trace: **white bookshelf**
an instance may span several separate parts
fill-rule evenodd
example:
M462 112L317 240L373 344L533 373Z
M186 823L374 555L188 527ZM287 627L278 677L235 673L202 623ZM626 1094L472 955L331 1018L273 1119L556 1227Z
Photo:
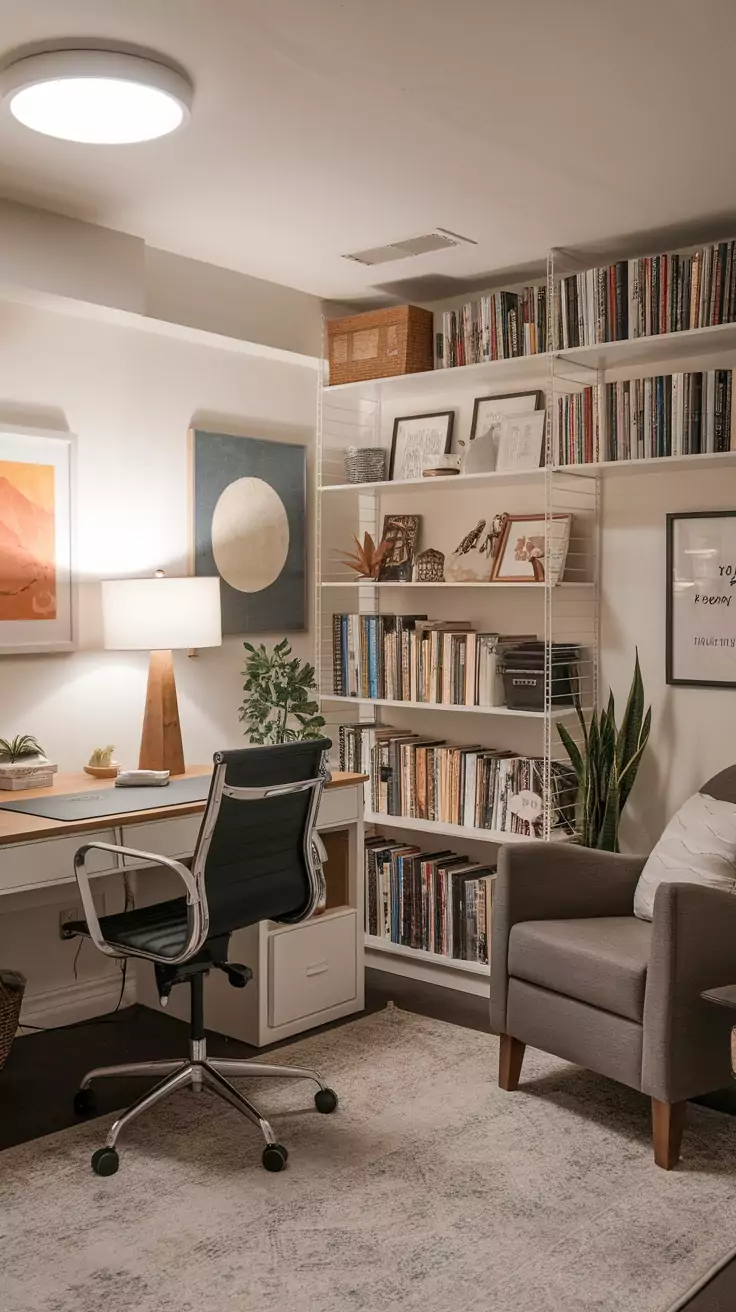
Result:
M508 632L536 632L545 639L550 670L552 642L571 642L583 648L583 701L592 707L598 700L599 613L598 554L602 488L609 479L691 473L699 470L736 467L736 451L556 466L551 432L558 395L625 378L736 365L736 323L530 355L334 387L321 380L319 429L317 615L319 634L318 669L327 728L363 720L390 724L460 743L477 742L544 757L547 785L553 760L566 760L556 729L561 719L575 732L574 709L554 705L548 680L543 710L519 712L505 707L478 707L337 696L331 688L331 613L354 609L366 614L421 610L436 619L466 617L477 627ZM447 554L480 516L490 520L500 509L518 513L571 513L580 529L562 584L422 584L361 582L341 572L336 549L348 547L353 533L379 536L384 513L404 511L423 515L421 549L434 545ZM389 454L394 418L426 411L455 410L454 442L468 440L474 398L534 389L544 392L547 411L547 462L541 469L356 485L344 482L343 456L347 446L382 446ZM490 861L501 845L526 841L520 835L457 826L371 811L369 788L365 822L389 837L406 836L424 851L440 844ZM483 992L487 968L367 937L367 960L383 969ZM548 291L560 271L556 253L549 263ZM547 840L567 837L546 826Z

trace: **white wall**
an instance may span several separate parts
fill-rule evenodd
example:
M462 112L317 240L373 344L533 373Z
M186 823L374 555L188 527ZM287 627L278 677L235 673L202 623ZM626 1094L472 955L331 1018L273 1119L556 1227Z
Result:
M736 477L731 469L675 472L660 470L647 476L625 476L606 481L603 493L601 649L602 693L611 685L622 715L633 669L634 649L638 645L647 702L652 703L653 721L651 737L622 824L622 845L626 850L648 851L680 803L717 771L736 762L736 695L735 691L668 686L665 681L666 513L706 509L736 509Z
M136 764L146 684L146 654L99 651L99 578L147 573L160 566L173 573L186 571L188 544L187 434L190 424L308 445L310 484L313 478L316 375L313 369L211 348L25 306L0 304L0 423L70 430L78 439L77 529L81 586L79 624L80 652L72 655L0 658L0 736L33 732L62 770L79 770L96 744L116 743L116 756L125 764ZM237 714L241 698L242 638L228 638L221 649L210 649L193 660L179 652L175 657L185 753L189 763L207 762L216 748L242 743ZM31 994L72 983L70 944L60 944L47 954L43 946L61 908L70 905L68 892L59 894L56 906L10 915L10 898L0 908L0 962L26 971ZM310 632L292 635L295 652L312 659L314 643ZM86 949L85 972L104 976L103 959Z

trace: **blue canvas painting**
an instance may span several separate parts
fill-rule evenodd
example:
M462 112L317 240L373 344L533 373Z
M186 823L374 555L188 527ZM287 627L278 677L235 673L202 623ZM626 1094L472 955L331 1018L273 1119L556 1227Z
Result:
M193 429L190 434L193 534L193 572L199 576L220 576L221 581L223 634L281 633L306 629L306 447Z

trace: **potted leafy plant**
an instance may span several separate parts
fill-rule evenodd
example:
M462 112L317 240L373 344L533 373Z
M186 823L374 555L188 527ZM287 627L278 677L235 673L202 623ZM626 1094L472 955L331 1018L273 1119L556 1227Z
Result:
M619 851L618 834L620 817L632 788L651 728L651 706L644 713L644 693L637 648L634 672L626 707L620 729L616 725L614 696L610 688L607 707L599 713L594 709L588 726L578 703L576 709L582 732L582 745L578 746L564 725L558 724L558 730L577 777L576 831L582 845L609 851Z
M36 738L30 735L19 735L11 739L0 739L0 790L16 790L34 787L51 786L57 766L48 760Z
M294 656L290 645L285 638L269 652L262 643L258 648L247 642L243 643L247 653L244 671L246 697L240 708L239 717L245 726L244 732L252 744L270 744L321 737L325 721L320 714L316 695L317 689L314 666Z

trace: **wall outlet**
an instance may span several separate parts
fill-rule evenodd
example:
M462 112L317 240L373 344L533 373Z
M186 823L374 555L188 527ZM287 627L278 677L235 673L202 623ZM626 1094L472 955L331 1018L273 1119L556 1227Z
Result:
M59 932L60 936L64 941L72 937L66 928L70 923L84 919L84 915L82 907L78 905L62 909L59 914ZM96 894L92 899L99 918L105 914L105 899L104 894Z

